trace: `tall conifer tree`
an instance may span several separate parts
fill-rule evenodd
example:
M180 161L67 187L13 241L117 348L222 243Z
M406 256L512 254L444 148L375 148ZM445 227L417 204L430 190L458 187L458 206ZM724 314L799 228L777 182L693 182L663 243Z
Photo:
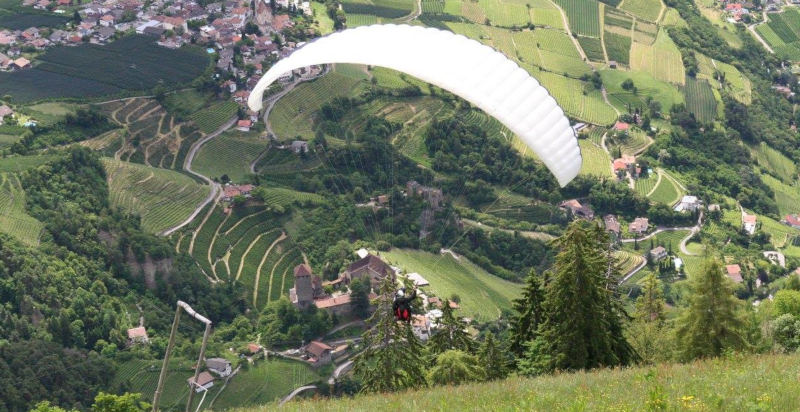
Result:
M367 392L386 392L422 386L426 385L423 356L424 348L422 344L413 333L410 324L396 320L392 311L392 305L396 290L395 280L388 276L381 284L376 310L367 322L374 326L363 334L365 350L355 358L354 373L363 384L362 391Z
M460 350L467 353L472 353L475 347L475 343L466 330L467 326L463 320L456 318L448 303L444 303L442 310L443 316L439 320L439 325L436 332L430 339L428 346L432 355L437 355L449 350Z
M515 314L510 318L511 336L510 350L518 356L522 356L525 351L526 343L534 339L539 325L542 321L542 302L544 298L540 277L532 269L527 278L521 297L513 301L513 307Z
M529 349L520 365L525 374L534 374L557 370L569 370L586 369L605 366L628 365L637 355L623 335L623 317L627 317L616 289L619 276L618 265L609 248L610 240L606 232L595 224L577 221L570 224L563 236L553 242L559 252L556 258L553 276L545 287L545 298L543 304L544 322L540 325L537 339L528 345Z
M690 285L692 292L689 296L689 305L679 319L676 333L681 359L686 360L712 356L719 356L726 349L740 349L747 345L742 333L744 323L738 312L739 303L733 294L732 284L723 273L721 266L717 260L707 262L703 271L699 274L692 277Z

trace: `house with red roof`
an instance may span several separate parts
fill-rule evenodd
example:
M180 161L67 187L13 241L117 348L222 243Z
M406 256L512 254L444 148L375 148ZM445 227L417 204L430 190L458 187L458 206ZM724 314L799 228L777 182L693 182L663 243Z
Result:
M800 229L800 216L799 218L797 214L791 214L786 216L784 219L784 223L795 228Z
M238 120L237 125L237 130L244 132L249 132L252 125L252 121L248 119L241 119L243 120Z
M630 127L630 125L628 123L620 121L617 121L614 126L614 130L619 131L628 131Z
M736 264L726 265L726 273L728 277L732 280L737 283L741 283L743 281L741 269L740 265Z

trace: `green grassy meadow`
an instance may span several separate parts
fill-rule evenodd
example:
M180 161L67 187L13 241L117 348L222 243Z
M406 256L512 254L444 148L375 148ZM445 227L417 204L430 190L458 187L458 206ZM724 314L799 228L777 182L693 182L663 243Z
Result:
M510 282L490 274L462 256L457 260L448 254L438 255L416 250L400 249L394 249L388 252L381 252L382 257L389 263L407 271L419 273L430 282L431 286L424 288L443 298L448 298L455 293L461 297L460 310L458 314L483 321L495 319L500 315L501 309L510 309L512 300L520 295L521 285Z

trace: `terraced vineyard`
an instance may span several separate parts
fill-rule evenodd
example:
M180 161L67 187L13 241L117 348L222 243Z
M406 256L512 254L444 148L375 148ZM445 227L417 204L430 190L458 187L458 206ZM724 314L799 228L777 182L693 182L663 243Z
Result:
M202 133L191 123L182 123L163 109L155 100L143 98L133 98L125 100L103 103L98 106L110 119L121 127L121 133L107 135L87 145L101 151L104 155L126 161L145 164L151 166L169 169L182 170L185 157L191 145L202 137Z
M556 2L565 12L569 21L570 28L575 34L594 37L600 37L600 32L599 9L598 2L594 0L556 0Z
M262 206L235 208L229 214L223 213L221 207L217 206L206 212L200 225L190 233L184 233L180 243L194 258L210 279L232 282L240 282L246 289L252 303L257 307L288 293L289 288L293 287L292 269L303 261L302 255L281 226L285 218L273 214ZM294 192L295 199L309 199L316 195ZM274 192L276 197L285 201L290 194L286 192Z
M239 106L234 101L225 101L198 111L192 114L190 118L197 126L202 131L207 134L215 131L236 115Z
M652 139L639 129L632 129L627 133L618 135L612 138L609 136L606 143L611 154L616 154L619 148L623 154L635 155L642 151L652 140Z
M642 196L645 197L652 191L658 181L658 175L653 175L655 176L650 176L646 178L640 178L635 180L635 191Z
M689 111L694 114L698 121L705 123L709 123L713 122L717 114L717 102L714 96L712 88L706 80L697 79L687 76L684 91L686 99L686 106Z
M624 276L645 261L645 259L642 255L624 250L616 251L615 250L614 255L619 265L621 275Z
M699 53L695 53L698 64L699 72L697 77L708 81L712 87L719 89L726 89L735 99L744 104L750 104L752 99L752 88L750 80L745 76L735 67L729 64L717 61ZM724 77L720 78L720 72Z
M342 2L342 9L347 13L349 23L351 14L362 15L370 15L388 19L396 19L411 14L415 7L415 2L412 0L346 0Z
M631 41L630 37L607 31L604 34L605 45L609 60L615 61L626 65L630 64L630 55Z
M15 174L2 172L0 175L0 232L10 235L26 245L33 246L38 246L41 233L44 228L44 224L26 213L25 206L25 193L22 187L19 179Z
M758 165L765 168L779 177L784 183L791 184L797 173L797 168L793 161L780 152L768 146L764 141L759 145L752 148L752 152L757 159Z
M596 90L585 95L583 93L584 88L583 82L546 72L540 72L533 74L550 92L556 100L565 110L569 114L587 122L600 125L607 125L613 123L617 116L613 108L604 102L599 91Z
M612 177L611 166L610 167L611 160L609 156L601 147L590 141L584 140L580 140L579 143L583 160L582 167L580 173L586 175L592 175L600 177Z
M111 205L140 216L143 228L149 232L157 233L174 226L188 218L198 205L208 196L210 188L181 173L107 158L103 158L103 163L106 170L110 193L110 199Z
M270 113L269 120L277 138L283 140L299 136L309 140L314 137L312 127L314 115L322 105L338 96L347 96L355 94L358 87L366 85L366 71L348 71L338 68L318 79L301 84L278 101L274 108Z
M195 156L192 166L195 171L211 178L227 175L233 183L241 183L250 172L250 164L269 148L269 141L256 132L241 132L237 130L229 130L204 144Z
M265 189L264 201L266 205L278 205L285 207L295 203L304 204L318 204L323 202L324 198L320 195L314 193L302 192L290 189L275 187Z
M800 213L800 188L796 184L788 185L769 175L765 174L759 174L762 180L775 194L775 198L780 215L783 216L790 214Z

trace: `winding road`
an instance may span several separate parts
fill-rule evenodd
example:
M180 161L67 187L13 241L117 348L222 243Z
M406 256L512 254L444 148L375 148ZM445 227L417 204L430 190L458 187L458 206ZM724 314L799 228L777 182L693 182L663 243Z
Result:
M211 191L207 197L185 221L176 226L161 232L160 235L164 236L168 236L178 230L187 225L196 218L203 208L213 201L216 201L221 194L220 185L209 178L192 170L191 166L194 158L200 147L208 141L218 136L225 131L231 128L236 122L239 119L235 116L217 130L201 139L193 144L184 162L184 170L201 179L211 186Z

